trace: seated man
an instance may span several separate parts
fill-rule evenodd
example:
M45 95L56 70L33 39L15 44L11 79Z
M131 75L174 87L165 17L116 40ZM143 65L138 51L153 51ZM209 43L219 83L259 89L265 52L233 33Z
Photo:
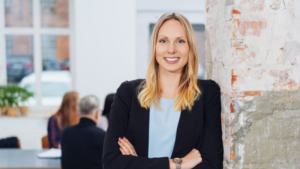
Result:
M98 98L92 95L81 98L78 103L80 116L80 121L77 125L65 128L62 133L61 142L62 153L61 162L62 169L102 169L102 161L103 145L105 133L102 129L96 127L96 124L101 115L99 109L99 102Z

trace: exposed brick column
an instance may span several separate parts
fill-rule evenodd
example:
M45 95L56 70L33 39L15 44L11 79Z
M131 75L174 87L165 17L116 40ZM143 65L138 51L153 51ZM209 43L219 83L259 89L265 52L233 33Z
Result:
M300 9L300 0L206 0L206 78L215 80L221 86L222 102L222 123L224 147L224 168L228 169L235 168L276 168L285 169L300 168Z

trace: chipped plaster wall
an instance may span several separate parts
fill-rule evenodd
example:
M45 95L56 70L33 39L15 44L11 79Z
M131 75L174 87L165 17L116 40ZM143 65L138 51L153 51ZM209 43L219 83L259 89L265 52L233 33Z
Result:
M215 80L221 86L222 112L222 123L224 146L224 168L266 168L295 169L300 167L300 44L300 0L206 0L206 77Z

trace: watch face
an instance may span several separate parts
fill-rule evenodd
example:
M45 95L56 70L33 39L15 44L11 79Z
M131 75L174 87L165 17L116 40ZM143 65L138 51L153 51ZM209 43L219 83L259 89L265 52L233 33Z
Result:
M181 158L175 158L172 160L176 163L181 163L182 162Z

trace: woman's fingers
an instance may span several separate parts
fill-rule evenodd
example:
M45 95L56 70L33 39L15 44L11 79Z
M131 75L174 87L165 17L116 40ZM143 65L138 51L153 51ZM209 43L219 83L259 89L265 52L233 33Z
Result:
M125 139L120 139L121 142L124 147L126 147L127 151L128 150L131 155L134 155L135 154L133 149L134 149L132 145L129 143L127 142L130 142L125 140Z
M122 142L120 141L118 141L118 143L125 154L126 155L127 155L131 154L130 150L126 147L128 146L124 146L126 145Z
M197 165L202 162L202 158L200 152L196 149L192 149L186 156L182 158L182 168L193 168Z
M132 149L134 149L131 143L124 137L123 136L122 142L123 140L126 144L127 143L128 146Z
M130 142L124 137L122 138L124 139L120 138L119 139L118 144L119 144L121 148L120 151L122 148L123 152L121 151L124 156L124 154L126 155L130 155L137 156L137 155L134 148Z
M195 151L194 152L196 156L199 161L200 164L202 161L202 157L200 152L196 149L194 149Z
M119 141L122 146L122 148L126 148L124 149L128 150L129 153L132 154L132 149L128 143L122 139L119 139Z
M195 149L194 153L198 156L202 157L201 156L201 155L199 151Z
M127 143L128 144L125 144L129 146L131 151L132 151L133 154L131 154L137 156L137 154L134 148L127 138L123 137L123 141Z
M121 150L122 155L126 155L125 151L120 147L120 152Z

